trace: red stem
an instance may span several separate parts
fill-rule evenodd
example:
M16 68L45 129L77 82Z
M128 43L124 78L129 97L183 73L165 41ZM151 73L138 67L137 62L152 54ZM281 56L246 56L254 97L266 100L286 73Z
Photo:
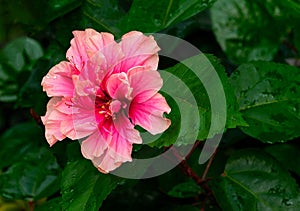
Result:
M34 202L33 201L29 201L28 203L29 205L29 209L30 211L34 211Z

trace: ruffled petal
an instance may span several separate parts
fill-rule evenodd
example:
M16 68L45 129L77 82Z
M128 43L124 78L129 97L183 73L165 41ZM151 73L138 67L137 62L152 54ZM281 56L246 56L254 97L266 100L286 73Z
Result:
M124 112L120 112L120 113L116 115L116 116L113 120L113 122L115 129L120 136L121 137L131 143L140 144L142 143L142 139L139 133L135 128L134 130L134 125L130 122L129 118L126 116Z
M160 49L157 44L153 37L154 36L145 36L142 32L132 31L122 36L122 41L121 39L120 45L124 54L124 58L115 68L115 72L126 72L133 67L138 66L149 66L151 69L156 70L158 66L158 62L159 58L157 53Z
M137 102L134 98L130 105L129 112L129 116L134 124L140 125L142 127L154 135L160 133L164 131L170 126L171 122L169 119L163 117L164 112L169 113L171 110L165 99L161 94L158 93L146 101L141 103Z
M101 128L95 133L82 142L81 146L81 150L84 157L91 160L96 168L103 173L108 173L118 167L123 163L128 161L132 161L131 155L132 149L132 144L123 136L119 132L110 121L111 126L106 126L106 128ZM111 128L111 131L107 131L107 128Z
M118 73L110 76L107 81L106 86L107 91L111 98L120 100L125 99L130 99L131 94L132 90L130 87L127 76L125 73Z
M48 142L51 146L59 140L62 140L67 137L73 140L85 137L93 133L97 129L97 125L95 119L94 111L90 109L92 102L88 102L87 100L81 99L81 101L76 104L73 100L65 98L53 97L48 103L47 107L47 111L45 116L41 117L46 130L45 135Z
M47 91L46 92L49 97L56 96L70 97L73 95L74 87L72 80L72 74L76 73L74 67L71 63L67 62L61 62L52 68L51 68L47 75L43 77L41 84L43 87L43 91Z
M58 111L56 108L57 105L62 103L62 99L59 97L54 97L52 98L51 98L47 105L47 111L45 115L40 118L45 126L45 135L46 139L50 146L54 145L57 141L63 140L66 136L59 130L61 121L58 119L63 119L66 115Z
M92 29L87 29L84 31L73 31L74 38L71 41L71 46L68 50L66 55L69 61L75 64L76 67L80 72L84 66L89 58L99 51L101 51L106 58L107 63L109 66L115 64L122 55L121 49L114 40L114 36L112 34L104 32L100 33Z
M73 125L76 137L74 138L79 139L85 137L92 134L95 130L96 132L98 128L96 120L95 112L95 97L93 96L75 96L75 98L73 101L72 113L73 121Z
M163 81L158 71L149 69L146 67L136 67L131 69L130 69L128 73L128 78L130 85L132 88L132 98L133 98L142 93L143 93L143 98L139 98L140 100L141 101L137 101L141 103L147 100L157 93L161 88L163 84Z
M99 157L103 155L103 154L106 150L108 146L107 141L105 141L103 137L99 131L96 131L95 133L91 135L81 143L81 151L84 157L91 160L95 158L95 157Z
M113 133L111 141L105 152L99 157L93 157L92 161L95 167L97 167L100 172L105 173L109 173L109 172L114 170L119 167L122 163L130 161L132 161L131 155L132 149L132 144L127 141L121 137L118 133Z

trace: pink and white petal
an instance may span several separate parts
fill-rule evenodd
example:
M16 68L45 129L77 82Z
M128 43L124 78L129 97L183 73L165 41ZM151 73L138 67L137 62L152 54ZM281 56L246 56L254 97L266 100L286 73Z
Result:
M103 156L97 157L93 157L92 161L96 168L97 167L100 172L105 173L109 173L109 172L114 170L120 166L123 163L132 161L131 155L132 149L132 145L121 137L115 134L113 134L112 139L110 145L102 155Z
M43 91L47 91L46 92L49 97L55 96L59 96L70 97L73 95L74 87L72 80L72 73L74 73L74 67L71 63L67 62L61 62L52 68L51 68L46 76L43 77L41 84L43 87Z
M152 35L146 37L143 33L136 31L132 31L122 36L122 41L121 39L120 45L124 54L124 58L115 68L116 71L122 72L126 72L133 67L138 66L149 66L151 69L156 70L158 66L158 62L159 58L157 53L160 49L157 44Z
M72 78L74 85L76 93L76 95L74 92L74 95L81 96L87 96L91 94L96 93L96 91L98 87L90 81L88 80L83 80L79 78L81 76L77 75L73 75Z
M130 69L128 73L128 78L130 86L133 88L132 95L133 98L138 95L142 93L146 92L143 99L146 100L148 99L157 93L161 88L163 84L163 81L158 71L149 69L146 67L135 67L131 69ZM147 96L149 98L144 98Z
M115 118L113 118L113 121L114 127L119 136L125 140L131 143L140 144L142 143L142 139L140 135L138 130L134 129L134 125L130 122L129 118L126 116L124 112L119 112L121 113L116 114Z
M113 45L111 46L117 45L112 34L108 33L100 33L92 29L87 29L84 31L73 31L74 38L71 41L71 46L68 50L66 55L69 61L70 61L76 65L77 69L81 71L83 67L86 63L88 59L92 57L96 52L100 51L107 46ZM108 58L111 59L109 53ZM114 49L112 48L110 47L110 49Z
M98 127L97 125L95 113L95 97L93 96L83 96L79 97L77 96L73 99L72 116L72 124L74 127L75 132L76 136L77 139L85 137L91 134L95 131L96 131Z
M121 166L122 162L115 162L114 158L112 158L106 151L102 156L98 157L93 157L95 158L91 159L94 166L102 173L107 174L112 171Z
M104 139L109 144L107 153L109 153L116 161L117 162L125 160L131 160L132 143L127 139L131 137L132 137L132 141L134 139L138 139L138 137L133 137L136 135L139 136L138 131L136 131L137 135L134 131L130 131L129 126L126 126L124 122L122 122L127 120L131 125L132 125L129 121L125 116L126 115L121 115L119 119L121 119L117 122L108 121L106 127L110 129L109 131L98 128L101 130L99 130L101 134ZM116 126L124 126L123 131L117 129ZM124 134L124 132L126 132L129 134ZM133 130L133 125L132 128Z
M169 113L171 110L165 99L161 94L158 93L146 101L142 103L140 103L136 102L134 98L132 102L131 102L129 110L129 116L132 121L135 125L139 125L154 135L160 133L164 131L170 126L171 122L169 119L163 117L164 112L165 113Z
M50 120L52 121L44 122L45 128L45 135L46 139L50 146L52 146L58 141L60 141L66 138L67 137L63 134L61 132L59 129L60 125L60 121L54 121Z
M52 97L47 104L47 110L45 116L40 117L42 118L42 121L47 121L48 117L52 112L53 111L57 108L54 107L56 106L61 103L62 103L62 98L60 97Z
M81 143L81 151L84 157L91 160L95 158L95 157L99 157L102 156L106 149L107 149L108 145L107 141L103 139L103 137L99 131L96 131L96 132L92 134L86 139Z
M120 100L127 99L131 99L131 94L132 90L130 87L127 76L125 73L116 73L118 74L114 74L109 77L106 82L106 89L108 93L111 98Z
M64 134L62 134L59 128L60 128L60 122L61 124L60 118L64 118L64 114L63 114L56 109L57 104L60 104L61 102L61 98L57 97L54 97L48 102L47 107L47 111L45 115L40 118L45 126L45 135L46 139L50 146L54 145L57 141L62 140L66 137Z

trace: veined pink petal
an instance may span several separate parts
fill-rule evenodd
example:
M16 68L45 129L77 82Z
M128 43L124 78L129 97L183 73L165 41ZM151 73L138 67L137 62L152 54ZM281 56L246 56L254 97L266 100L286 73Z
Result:
M99 157L95 157L92 159L91 160L93 164L100 172L105 174L109 173L109 172L114 170L122 165L122 163L128 161L132 161L130 160L125 160L122 162L116 162L114 158L110 155L109 150L106 150L103 155Z
M73 75L72 77L75 88L77 95L83 96L92 95L96 93L99 88L101 82L107 73L106 64L106 60L103 54L100 51L96 53L88 60L86 65L84 66L82 71L77 75Z
M143 100L145 101L157 93L161 88L163 84L163 82L158 71L149 69L146 67L134 67L128 71L128 77L129 83L133 90L132 91L132 96L133 98L138 95L147 91L147 95L146 93L143 95ZM139 101L140 104L144 101ZM138 99L142 100L141 98Z
M163 112L169 113L171 110L167 103L165 99L161 94L158 93L146 101L141 103L138 103L135 99L131 102L129 110L129 116L134 124L140 125L142 127L154 135L160 133L164 131L169 127L171 123L169 119L163 117Z
M74 38L71 41L71 46L68 50L66 55L69 61L75 64L76 68L81 71L84 66L88 60L90 58L96 53L100 51L104 54L108 63L112 65L120 58L118 57L122 55L121 50L117 45L112 34L104 32L100 33L92 29L87 29L84 31L73 31Z
M120 45L124 54L124 58L120 62L115 68L115 72L123 72L127 73L127 71L133 67L138 66L149 66L151 69L156 70L158 65L158 57L157 53L160 49L157 44L152 35L146 37L142 32L132 31L122 36L122 41L121 39Z
M131 143L140 144L142 143L142 139L139 133L135 128L134 130L134 125L130 122L129 118L126 116L124 112L120 112L120 113L116 115L115 119L113 119L113 123L117 133L125 140L126 140Z
M74 87L72 80L72 74L76 72L73 71L75 71L74 67L71 63L67 62L61 62L52 68L51 68L47 75L43 77L41 84L43 87L43 91L47 91L46 92L49 97L55 96L59 96L70 97L73 95Z
M132 160L131 155L132 148L132 144L124 137L120 135L118 131L112 126L112 130L110 134L105 130L101 129L82 142L81 149L82 153L85 158L92 160L93 164L103 173L107 173L115 169L125 162Z
M76 139L83 138L90 135L96 131L98 130L95 113L95 98L92 96L75 96L75 98L73 101L72 114L73 122L72 124L74 128L75 133L75 137Z
M110 145L103 154L99 157L95 157L91 159L93 163L98 169L100 172L105 173L109 173L109 172L114 170L119 167L122 163L130 161L132 161L131 155L132 149L132 144L128 142L128 141L124 139L117 133L113 133L112 138Z
M81 143L81 151L84 157L91 160L95 158L96 157L100 157L105 151L107 149L109 140L105 140L99 131L96 131L95 133L91 135Z
M46 139L50 146L54 145L57 141L62 140L66 137L65 135L61 133L62 132L58 129L60 126L60 122L62 121L57 121L53 120L53 116L59 117L63 117L64 118L63 114L56 109L56 105L61 103L62 99L59 97L55 97L51 98L47 105L47 111L45 115L40 118L45 126L45 135Z
M93 111L87 107L88 103L84 104L80 107L74 107L74 102L66 98L62 98L54 97L48 102L46 115L42 119L44 125L46 129L46 138L48 142L51 146L59 140L62 140L67 137L73 140L85 137L94 132L97 128Z
M130 87L126 73L122 72L123 73L117 73L112 75L107 79L106 86L107 91L111 98L112 97L114 99L119 99L117 100L126 99L130 99L130 97L132 90Z

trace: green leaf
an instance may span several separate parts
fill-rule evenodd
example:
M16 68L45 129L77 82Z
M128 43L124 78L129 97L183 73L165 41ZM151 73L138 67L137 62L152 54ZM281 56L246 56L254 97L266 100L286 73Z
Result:
M288 0L284 1L278 0L273 0L277 3L276 4L285 9L285 12L286 16L291 16L291 15L295 17L300 17L300 4L299 0Z
M35 122L26 122L17 124L4 132L4 133L0 138L0 161L1 159L0 165L0 169L7 167L12 164L20 160L27 153L35 149L44 141L42 132L41 128L37 126ZM13 151L13 156L11 155Z
M180 0L154 1L138 0L134 0L131 5L122 6L117 0L89 0L84 3L82 10L83 14L82 25L84 28L88 27L92 27L99 31L107 31L113 33L118 37L127 32L133 30L137 30L145 32L156 32L170 26L187 19L209 7L216 1L214 0L194 0L190 1Z
M3 197L10 199L21 199L31 201L50 196L54 193L59 190L60 168L57 163L55 158L50 151L45 148L40 148L33 150L27 154L21 159L8 168L7 170L0 175L0 192Z
M238 99L239 106L244 118L250 126L248 127L242 127L243 132L264 142L272 143L282 141L286 141L300 136L300 85L300 71L298 68L286 65L267 62L255 62L241 65L232 75L230 79L232 84L235 89L236 95Z
M82 4L82 0L49 0L45 3L44 7L46 7L45 9L45 13L43 17L44 22L48 23L55 19L64 15L77 8Z
M23 37L16 39L5 46L5 47L2 52L2 57L7 64L15 70L19 72L19 71L23 70L24 67L27 62L37 61L36 60L43 56L43 51L39 43L36 41L28 37Z
M223 210L245 210L249 211L260 210L298 210L300 203L299 187L295 181L284 168L281 167L272 157L260 150L248 149L239 151L233 154L226 164L225 171L219 180L213 187L213 192L219 204Z
M174 103L175 102L178 107L181 118L175 118L175 121L171 121L173 125L180 125L180 130L176 144L178 145L194 143L195 138L202 140L207 138L211 138L217 134L222 133L225 128L233 128L239 125L246 125L239 112L234 93L226 75L223 67L214 56L201 54L185 60L178 64L161 72L164 83L162 90L172 97L175 100L172 102L168 101L172 110L174 107ZM170 143L169 138L165 142ZM213 107L214 111L212 111L212 105ZM160 143L163 143L162 139Z
M185 20L200 12L209 7L216 1L214 0L193 0L189 1L181 0L151 1L141 0L134 0L127 15L125 17L119 26L124 26L123 32L132 30L137 29L144 32L155 32ZM147 11L152 11L150 13ZM155 10L152 9L155 8Z
M59 197L52 199L34 208L35 211L43 211L48 210L57 211L61 211L62 209L61 205L60 204L60 203L62 199Z
M300 149L297 145L293 144L288 144L284 143L286 144L278 144L269 146L263 149L277 160L286 168L291 171L299 175L300 177L300 165L299 167L300 159L299 155L300 153Z
M286 31L286 22L274 19L273 14L270 14L266 8L267 3L264 3L260 1L234 0L218 0L211 10L212 23L214 32L220 45L229 58L235 62L239 63L257 60L265 60L269 61L272 60L277 51L282 36ZM276 12L281 11L277 7Z
M101 205L103 201L110 193L110 192L123 180L115 176L107 174L107 175L101 173L92 165L91 161L83 159L80 160L72 161L68 163L63 172L62 179L61 189L62 199L62 206L64 210L88 210L86 211L98 210Z
M168 195L175 197L181 198L185 198L192 197L196 196L200 194L201 190L200 186L199 186L192 181L187 181L189 182L186 182L178 184L171 189L168 193Z
M37 63L37 64L33 69L28 79L19 91L17 103L17 106L24 107L28 108L29 107L33 108L36 112L40 113L45 110L46 106L47 96L43 93L41 83L42 79L47 73L47 71L51 68L50 63L50 62L44 59L40 59Z
M17 99L17 95L22 85L26 80L28 76L28 72L32 70L37 60L42 57L43 51L39 43L31 38L26 37L22 37L14 40L5 46L5 47L0 53L1 62L0 65L0 101L5 102L12 102Z

